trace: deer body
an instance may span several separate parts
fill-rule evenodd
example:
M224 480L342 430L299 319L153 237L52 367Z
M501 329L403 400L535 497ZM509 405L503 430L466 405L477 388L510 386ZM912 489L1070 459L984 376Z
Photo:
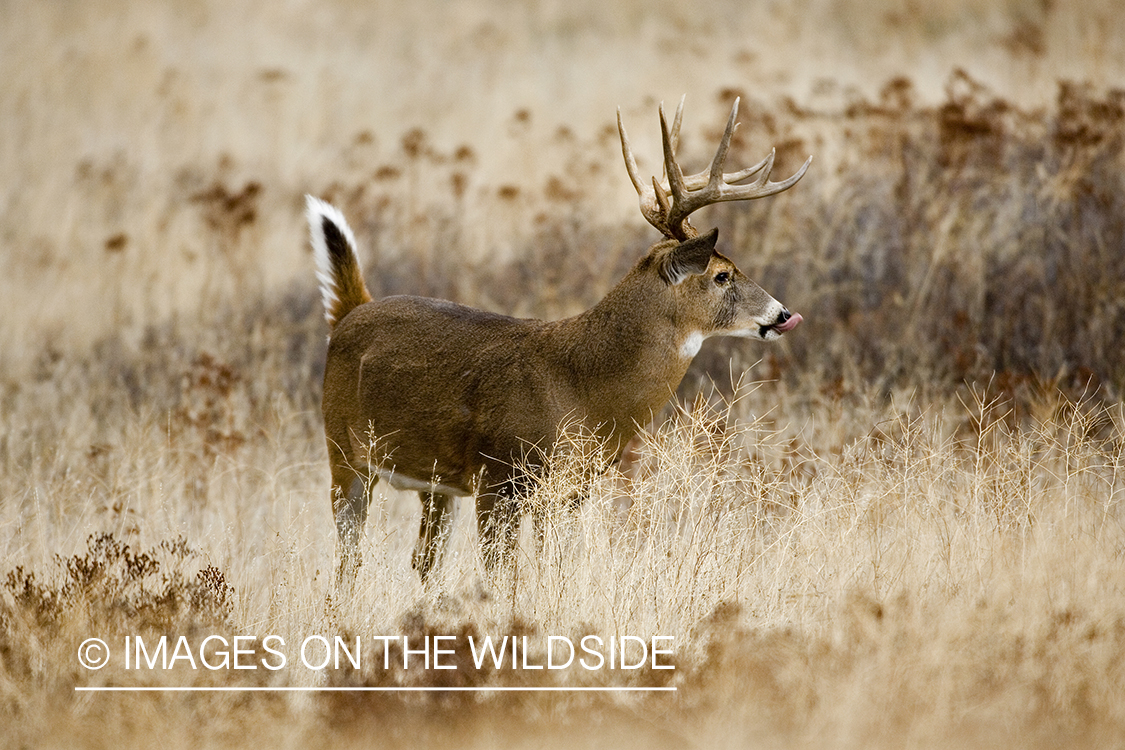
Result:
M341 555L338 579L344 581L358 563L357 545L366 516L371 484L381 478L398 487L420 491L424 509L413 564L424 580L440 560L449 530L452 496L476 495L478 528L487 568L493 569L511 553L519 515L519 499L536 476L526 470L549 456L563 430L578 426L602 439L609 460L660 410L682 378L704 338L723 334L773 340L801 321L741 273L730 260L715 251L717 230L700 237L681 215L673 220L679 231L669 231L598 304L576 317L555 321L516 319L441 300L399 295L372 302L362 279L354 238L341 214L326 203L309 197L308 217L328 321L332 327L325 372L323 409L332 477L332 495ZM627 164L635 171L622 128Z

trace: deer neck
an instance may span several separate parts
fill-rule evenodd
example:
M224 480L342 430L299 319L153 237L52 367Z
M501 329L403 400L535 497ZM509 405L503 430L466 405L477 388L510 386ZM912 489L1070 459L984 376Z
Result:
M618 435L648 423L667 401L687 371L691 358L682 352L683 342L692 332L680 330L674 301L666 285L653 274L638 273L635 269L599 303L580 315L557 323L554 332L565 367L582 396L590 423L615 426L608 428Z

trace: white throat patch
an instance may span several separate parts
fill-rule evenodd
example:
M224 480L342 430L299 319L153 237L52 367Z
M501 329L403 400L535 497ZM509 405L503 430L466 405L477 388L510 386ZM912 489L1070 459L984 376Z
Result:
M695 331L688 335L681 345L679 351L682 358L693 358L699 351L705 338L700 331Z

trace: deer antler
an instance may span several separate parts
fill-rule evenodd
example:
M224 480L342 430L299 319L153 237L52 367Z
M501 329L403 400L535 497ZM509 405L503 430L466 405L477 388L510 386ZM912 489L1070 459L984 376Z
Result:
M722 169L737 122L739 99L735 99L726 128L710 168L693 175L685 176L675 159L685 97L680 101L672 128L668 128L662 103L659 108L664 158L664 182L653 177L651 187L640 180L636 162L618 110L618 125L627 172L640 198L640 209L646 220L668 237L682 241L698 235L697 231L688 221L688 216L703 206L725 201L748 200L776 194L790 188L805 174L812 160L811 156L795 174L780 182L768 181L775 159L775 151L756 165L734 173L723 173ZM753 182L745 185L736 184L756 174L760 175Z

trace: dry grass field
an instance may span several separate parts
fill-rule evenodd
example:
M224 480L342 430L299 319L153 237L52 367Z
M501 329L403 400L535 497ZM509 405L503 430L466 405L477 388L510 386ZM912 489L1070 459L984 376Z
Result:
M843 0L656 2L209 2L0 2L0 620L0 745L7 747L888 747L1125 747L1125 60L1125 20L1112 0ZM657 103L688 94L681 154L690 169L706 164L734 96L744 101L729 165L749 165L775 145L782 176L814 153L813 168L792 191L751 204L714 206L695 221L719 227L722 251L806 322L777 345L712 339L628 466L583 484L582 443L561 457L532 500L547 509L542 549L525 527L514 574L490 583L484 575L467 500L459 506L451 549L436 586L423 590L409 564L420 512L416 495L377 485L354 597L333 594L334 540L319 402L326 333L302 220L305 192L334 201L356 228L371 292L434 295L509 314L553 319L593 305L657 237L641 218L621 160L614 119L620 105L644 170L657 169ZM534 669L588 636L604 657L598 668ZM484 637L527 642L518 661L477 661ZM319 637L351 647L355 658L315 669L299 661L303 641L314 668L325 653ZM106 641L112 658L96 671L78 661L89 637ZM196 691L88 692L87 687L192 688ZM634 688L630 691L514 691L512 688ZM639 663L639 642L669 650Z

